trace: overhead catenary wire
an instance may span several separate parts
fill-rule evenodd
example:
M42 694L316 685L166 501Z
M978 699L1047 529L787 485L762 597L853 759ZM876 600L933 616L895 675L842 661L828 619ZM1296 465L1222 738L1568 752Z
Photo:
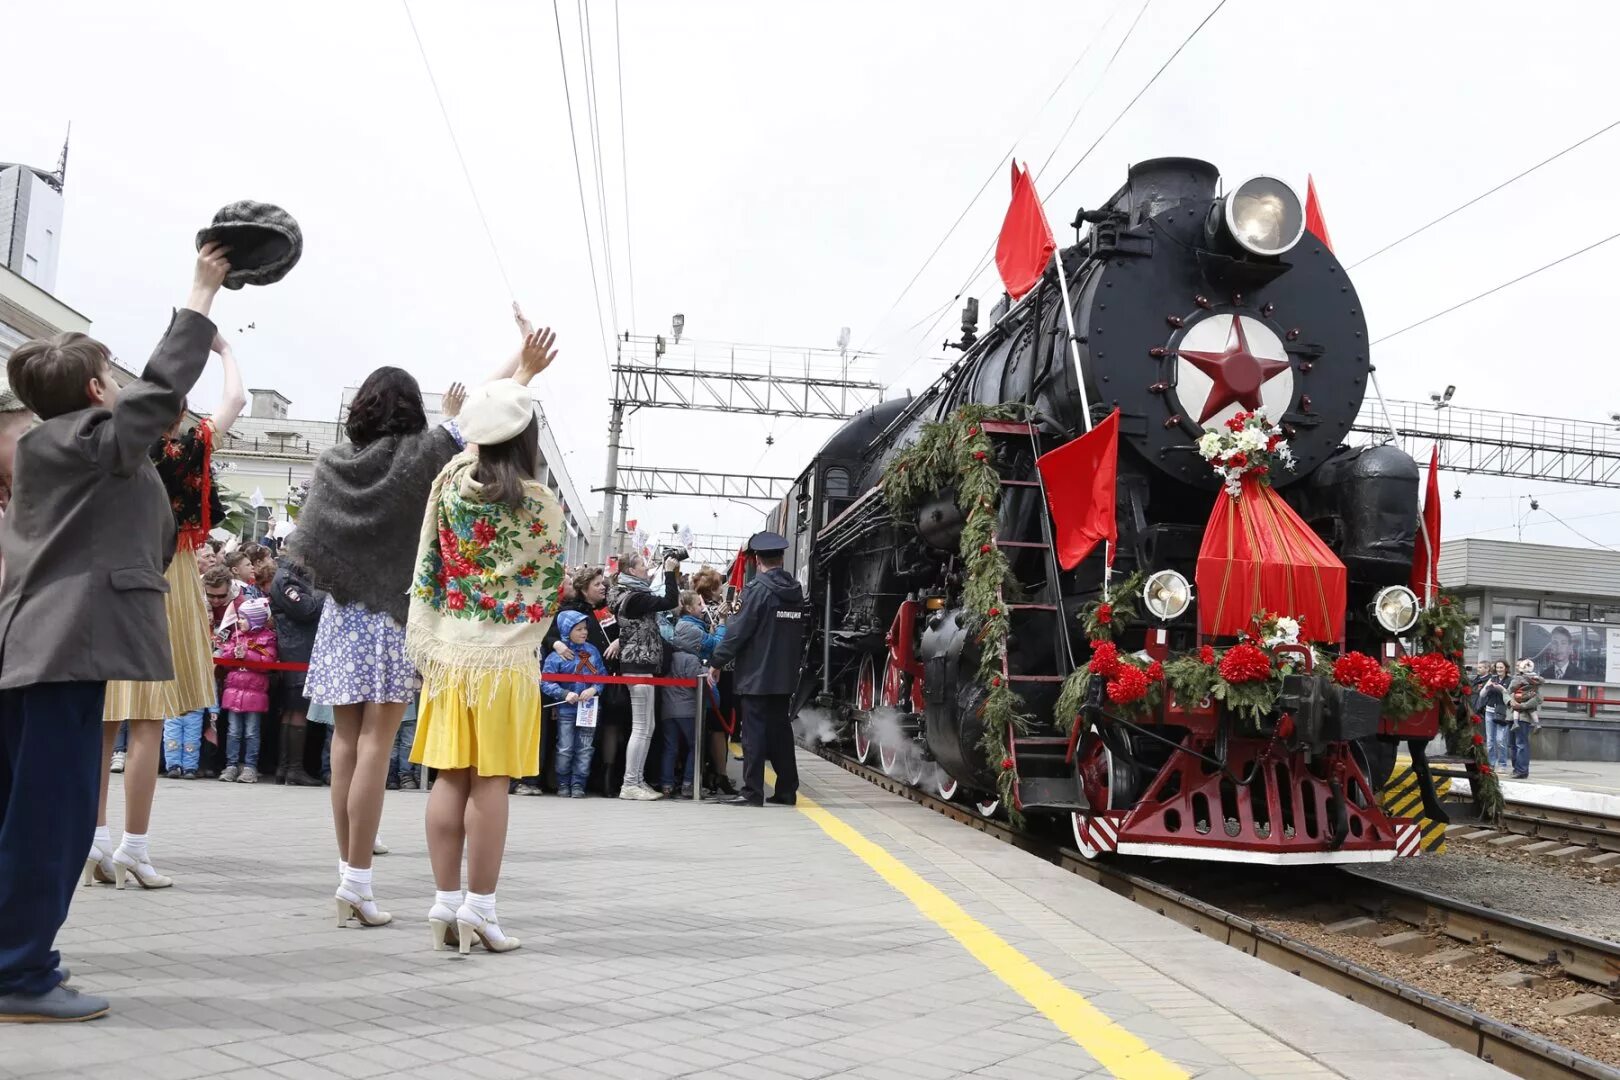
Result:
M599 113L595 74L594 40L591 36L589 8L584 0L576 0L581 48L584 60L584 78L599 216L603 239L604 259L613 334L616 339L620 332L617 310L616 284L603 162Z
M1193 29L1130 100L1042 200L1043 205L1052 198L1061 187L1089 157L1120 122L1226 4L1228 0L1219 0L1216 4ZM964 295L987 269L996 246L993 240L976 268L955 292L953 301ZM920 339L925 343L937 330L939 318ZM928 355L922 354L902 371L902 376Z
M449 138L459 163L474 206L481 223L500 274L510 298L515 301L517 297L480 199L441 92L430 61L409 5L409 0L401 0L402 4L443 120Z
M1370 345L1380 344L1474 303L1504 289L1528 279L1588 252L1620 237L1619 231L1602 239L1484 291L1371 341Z
M909 292L965 219L1016 151L1018 144L1033 130L1036 120L1084 62L1113 20L1126 4L1126 0L1121 0L1112 13L1033 115L1030 123L999 158L979 187L885 312L867 333L857 351L863 350L880 328L892 315ZM1071 118L1070 127L1075 121Z
M622 54L622 37L620 31L619 0L614 0L614 20L615 64L618 87L618 99L620 119L622 187L625 233L625 249L630 305L630 327L637 325L635 293L635 279L631 235L627 138L625 118Z
M602 321L602 296L594 256L594 249L585 197L580 159L569 85L558 1L552 0L559 55L559 70L563 83L580 207L597 314L598 329L601 336L603 362L608 367L610 380L612 379L612 351L608 344Z
M1346 270L1352 270L1426 231L1460 212L1493 195L1613 129L1620 126L1620 120L1615 120L1539 162L1408 233L1386 244L1348 266Z

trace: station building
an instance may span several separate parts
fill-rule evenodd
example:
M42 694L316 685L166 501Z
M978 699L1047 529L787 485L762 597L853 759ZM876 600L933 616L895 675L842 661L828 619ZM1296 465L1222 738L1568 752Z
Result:
M1532 738L1533 759L1620 761L1620 552L1597 548L1581 548L1464 537L1442 544L1438 571L1442 587L1461 598L1469 618L1465 652L1469 664L1506 660L1512 669L1520 659L1530 659L1545 679L1542 727Z

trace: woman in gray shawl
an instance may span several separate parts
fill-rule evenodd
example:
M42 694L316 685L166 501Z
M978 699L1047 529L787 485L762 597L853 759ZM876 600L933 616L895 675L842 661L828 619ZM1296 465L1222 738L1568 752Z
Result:
M312 704L332 707L331 796L341 883L335 896L350 917L369 927L387 924L392 916L378 908L372 890L372 861L389 759L407 703L421 684L405 652L405 626L418 537L433 480L464 444L455 422L465 390L455 383L444 397L444 423L429 428L417 380L401 369L385 366L368 375L353 399L344 428L349 440L324 452L316 463L308 496L286 552L313 585L328 593L313 644L305 691ZM508 379L517 368L522 349L490 379Z

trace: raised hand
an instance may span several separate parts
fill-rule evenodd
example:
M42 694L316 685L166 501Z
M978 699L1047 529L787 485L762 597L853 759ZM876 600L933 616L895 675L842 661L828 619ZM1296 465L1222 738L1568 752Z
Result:
M518 302L514 300L512 304L514 319L523 337L526 338L533 333L533 326L523 313Z
M525 385L551 365L558 355L554 347L555 333L548 327L539 331L526 334L517 369L514 376L517 382Z
M186 307L200 314L208 315L214 297L231 268L227 257L231 248L211 241L198 252L191 294Z
M446 417L453 418L459 415L466 396L466 388L461 382L453 382L443 395L441 410Z

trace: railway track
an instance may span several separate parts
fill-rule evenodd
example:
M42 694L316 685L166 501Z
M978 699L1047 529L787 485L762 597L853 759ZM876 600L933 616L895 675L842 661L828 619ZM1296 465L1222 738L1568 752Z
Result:
M1495 826L1517 834L1592 848L1597 852L1620 852L1620 818L1595 812L1556 807L1524 799L1507 798L1501 821ZM1467 781L1467 773L1456 770L1437 770L1437 774ZM1451 801L1468 804L1468 796L1457 795Z
M1533 1080L1568 1077L1620 1080L1620 1071L1544 1038L1352 962L1137 871L1148 867L1124 867L1085 859L1076 851L1028 834L906 784L824 746L813 751L863 779L1046 860L1190 928L1401 1021L1513 1073ZM1620 983L1620 946L1415 889L1355 875L1355 888L1391 917L1473 944L1489 943L1507 955L1536 964L1554 962L1571 975L1610 989Z

